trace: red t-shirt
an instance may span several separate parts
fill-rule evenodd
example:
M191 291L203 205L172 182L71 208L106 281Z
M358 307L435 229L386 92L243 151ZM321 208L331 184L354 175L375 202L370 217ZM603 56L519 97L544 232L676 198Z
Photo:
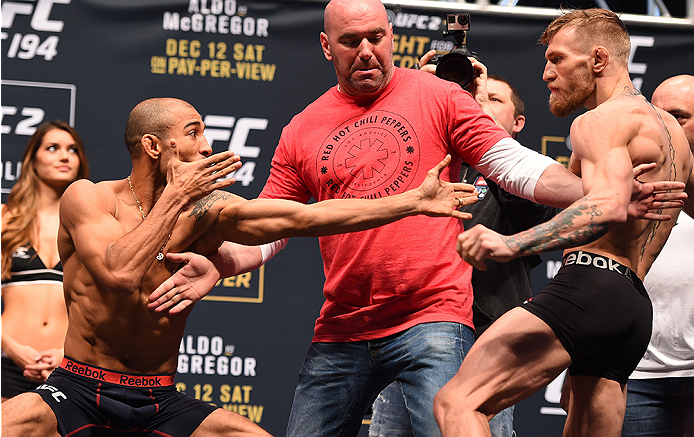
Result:
M348 96L333 87L293 118L283 131L272 161L272 171L260 197L289 199L305 203L312 197L319 201L334 198L372 198L398 194L419 186L429 170L450 153L453 159L440 178L453 182L459 181L461 159L474 165L489 148L508 134L483 113L470 94L457 85L420 71L396 68L392 82L377 96L362 98ZM382 338L421 323L445 321L462 323L472 327L472 310L471 267L463 262L455 250L456 238L463 228L461 219L413 216L372 230L319 238L326 279L324 287L325 302L315 326L314 341L342 342Z

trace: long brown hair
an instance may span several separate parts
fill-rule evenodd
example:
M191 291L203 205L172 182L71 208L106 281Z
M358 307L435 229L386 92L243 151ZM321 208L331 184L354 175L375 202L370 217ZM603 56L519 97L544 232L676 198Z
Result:
M1 275L3 280L10 278L11 256L19 246L30 241L37 224L36 218L39 207L39 178L35 169L34 162L37 151L42 143L45 135L51 130L58 129L65 131L72 136L80 162L76 179L88 178L89 167L82 141L76 130L60 119L41 124L30 138L23 153L21 164L21 172L8 197L3 213L6 219L1 232L1 258L2 262Z

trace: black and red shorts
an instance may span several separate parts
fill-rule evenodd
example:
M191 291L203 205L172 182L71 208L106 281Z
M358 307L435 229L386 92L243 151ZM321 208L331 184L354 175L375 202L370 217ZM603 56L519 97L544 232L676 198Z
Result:
M53 411L57 419L59 432L63 436L79 437L94 436L114 436L125 435L132 437L150 435L180 437L189 436L216 407L188 396L175 389L173 374L157 375L137 375L120 373L82 363L65 357L60 367L56 368L46 382L33 390L40 395Z

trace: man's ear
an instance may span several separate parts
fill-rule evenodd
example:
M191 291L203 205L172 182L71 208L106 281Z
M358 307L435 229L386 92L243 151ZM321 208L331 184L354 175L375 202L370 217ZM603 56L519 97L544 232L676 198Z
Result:
M512 137L515 138L519 132L523 129L525 125L526 119L524 115L518 115L514 121L514 124L512 128Z
M325 57L328 61L332 61L332 56L328 36L325 32L321 32L320 37L321 46Z
M149 156L154 159L158 159L162 152L162 145L158 137L154 135L150 134L144 134L141 138L140 142L143 148L145 154Z
M608 50L603 46L596 46L593 50L593 69L595 73L600 73L606 68L609 63L610 57Z

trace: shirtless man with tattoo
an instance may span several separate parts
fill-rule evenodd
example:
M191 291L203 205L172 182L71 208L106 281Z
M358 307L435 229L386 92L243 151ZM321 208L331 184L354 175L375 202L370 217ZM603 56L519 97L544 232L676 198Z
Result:
M663 179L687 183L688 192L693 187L692 158L683 130L673 116L651 105L631 83L627 67L631 41L624 25L614 13L599 9L569 11L556 19L546 29L540 41L547 46L543 79L548 82L550 110L561 118L584 106L589 111L574 120L570 133L573 151L569 169L582 177L585 196L545 224L511 236L502 236L479 225L459 235L457 248L464 260L483 270L485 258L503 262L520 256L573 247L565 252L562 267L551 284L536 297L502 316L474 344L455 377L438 392L433 408L443 436L490 436L488 420L496 413L525 398L550 382L568 367L572 383L564 436L619 437L625 409L625 388L627 379L638 363L649 342L652 320L652 305L641 281L667 239L676 220L656 222L626 217L632 183L632 168L640 163L655 162L657 167L642 180ZM680 210L662 211L676 217Z
M147 308L149 294L177 268L165 259L165 252L189 250L204 254L215 252L224 239L246 244L259 244L297 235L315 236L358 231L416 214L470 218L456 209L476 199L471 185L444 182L438 177L450 160L449 156L428 173L421 186L405 193L376 200L332 200L309 205L283 200L247 200L219 189L232 185L234 178L223 179L241 166L231 151L214 155L203 133L205 126L199 113L189 104L178 99L164 98L143 101L131 111L125 130L125 141L132 159L132 173L126 179L93 183L85 179L72 184L62 197L58 241L59 251L64 270L64 290L69 319L63 364L36 390L18 396L2 404L2 436L112 435L221 436L268 436L258 425L235 413L220 409L176 391L174 383L178 349L191 308L177 314L155 313Z

